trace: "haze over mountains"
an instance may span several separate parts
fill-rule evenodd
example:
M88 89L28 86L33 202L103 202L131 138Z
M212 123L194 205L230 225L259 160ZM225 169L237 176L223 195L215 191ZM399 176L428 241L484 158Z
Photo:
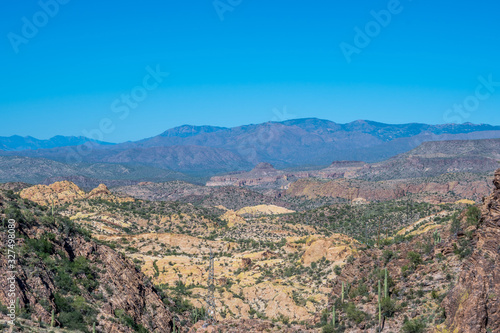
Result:
M29 163L40 164L39 172L31 172L27 180L31 182L40 181L42 177L77 176L94 177L93 169L99 169L99 175L113 174L113 179L158 180L181 179L181 173L199 177L204 177L236 171L250 170L259 163L266 162L279 169L289 168L324 167L335 161L361 161L369 163L380 162L409 151L428 141L492 139L500 137L500 126L470 124L472 123L438 125L416 124L400 124L396 125L360 120L346 124L340 124L327 120L308 118L241 126L230 128L211 126L194 126L186 125L167 130L159 135L138 141L113 144L91 141L83 137L55 137L49 140L38 140L31 137L0 137L0 155L29 157ZM21 161L3 157L0 161L5 166ZM3 180L20 180L21 176L15 178ZM448 154L455 153L454 147ZM83 144L87 147L77 147Z

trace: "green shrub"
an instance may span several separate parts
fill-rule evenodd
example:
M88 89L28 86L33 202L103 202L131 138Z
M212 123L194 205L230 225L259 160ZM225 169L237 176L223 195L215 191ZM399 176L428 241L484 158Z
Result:
M330 323L322 327L322 333L335 333L336 331L332 323Z
M349 303L346 309L346 312L348 319L358 324L362 322L366 317L366 313L365 313L362 311L357 309L354 303Z
M409 253L408 251L407 257L410 261L414 268L415 267L419 265L422 264L422 259L420 254L416 252L412 251L410 251Z
M409 320L404 323L402 330L405 333L423 333L425 330L426 326L424 322L420 320L415 319L413 320Z
M384 250L382 256L382 257L384 260L385 264L387 264L395 255L393 251L389 250Z
M450 232L451 234L456 236L461 229L461 225L460 221L456 215L452 217L452 222L450 226Z
M396 311L396 302L394 301L389 297L383 297L381 301L381 306L382 312L385 317L392 317Z
M481 217L481 213L480 209L476 206L470 206L467 210L466 215L468 224L471 225L477 226L479 223Z

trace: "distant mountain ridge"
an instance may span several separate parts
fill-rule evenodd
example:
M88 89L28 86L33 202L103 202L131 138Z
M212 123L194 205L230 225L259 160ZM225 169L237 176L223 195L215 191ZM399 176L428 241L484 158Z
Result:
M113 145L111 143L100 141L92 140L83 136L64 136L58 135L46 140L37 139L30 136L23 137L18 135L14 135L9 137L0 137L0 150L9 151L18 151L27 150L46 149L71 146L78 146L90 141L102 145Z
M270 163L279 169L329 165L334 161L361 161L369 163L384 161L399 154L405 153L425 142L432 141L489 139L500 138L500 126L495 126L483 124L477 125L469 123L459 124L432 125L415 123L407 124L386 124L372 121L360 120L345 124L339 124L332 121L314 118L306 118L233 127L201 126L184 125L170 129L156 136L138 141L111 145L107 144L97 144L91 152L81 156L84 163L115 163L139 165L176 171L198 176L208 176L235 171L249 170L259 163ZM41 148L19 150L22 145L18 145L15 151L0 150L0 155L17 155L50 159L64 163L74 147L60 144L54 148L54 143Z

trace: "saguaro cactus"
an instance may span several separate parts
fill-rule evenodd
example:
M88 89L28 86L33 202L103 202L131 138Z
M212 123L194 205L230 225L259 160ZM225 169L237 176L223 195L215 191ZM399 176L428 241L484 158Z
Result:
M384 288L384 297L387 298L388 296L388 271L386 267L385 271Z
M54 327L55 323L55 313L54 308L51 313L51 322L50 326L53 327Z
M379 333L381 330L382 325L382 320L381 305L380 300L378 304L379 310Z
M336 309L335 305L333 305L332 314L332 324L335 329L336 319Z
M96 326L95 322L93 322L92 331L94 333L96 333Z
M344 300L344 282L342 282L342 286L341 297L341 301L343 304Z

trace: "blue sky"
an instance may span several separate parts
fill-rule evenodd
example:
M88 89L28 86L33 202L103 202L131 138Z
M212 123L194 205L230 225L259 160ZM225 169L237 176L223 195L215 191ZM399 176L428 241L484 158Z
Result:
M477 4L453 1L403 0L380 1L316 0L309 1L217 0L158 1L154 0L130 1L61 0L56 10L52 0L4 0L4 9L0 14L0 90L0 136L18 134L46 138L56 135L79 135L99 132L104 141L118 142L149 137L181 124L232 126L298 117L318 117L343 123L363 119L392 123L419 122L431 123L464 122L500 124L500 36L499 3L491 0ZM348 44L357 49L348 62L340 46ZM365 34L368 25L368 39L355 40L357 27ZM133 92L136 99L128 104L122 99ZM157 70L164 74L156 81L149 72ZM372 12L381 12L382 24L376 22ZM43 6L53 15L43 14ZM38 31L29 31L31 23Z

